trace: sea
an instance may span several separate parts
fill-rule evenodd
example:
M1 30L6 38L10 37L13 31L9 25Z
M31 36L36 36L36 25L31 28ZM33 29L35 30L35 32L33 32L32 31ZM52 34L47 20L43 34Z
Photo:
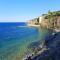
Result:
M0 60L22 60L23 57L27 54L31 53L32 51L27 47L32 43L33 44L35 42L38 42L39 40L40 44L43 40L44 42L44 38L47 33L47 30L41 29L37 27L28 27L26 23L24 22L3 22L1 23L0 24ZM36 44L37 44L38 43L36 43ZM28 50L29 50L29 51L28 52Z

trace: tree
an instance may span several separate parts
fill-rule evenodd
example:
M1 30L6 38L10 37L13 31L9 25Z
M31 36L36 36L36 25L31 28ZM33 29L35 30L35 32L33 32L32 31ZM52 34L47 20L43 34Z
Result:
M37 18L37 22L39 23L39 18Z

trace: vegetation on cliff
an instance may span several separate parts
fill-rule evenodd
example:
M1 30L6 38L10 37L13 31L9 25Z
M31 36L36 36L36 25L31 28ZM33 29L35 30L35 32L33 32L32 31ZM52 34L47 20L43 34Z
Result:
M42 14L42 16L46 17L44 18L48 20L49 24L49 28L60 28L60 11L55 11L51 12L50 9L47 14Z
M58 16L60 16L60 11L55 11L51 12L50 9L47 14L43 14L41 15L46 17L44 18L51 20L51 18Z

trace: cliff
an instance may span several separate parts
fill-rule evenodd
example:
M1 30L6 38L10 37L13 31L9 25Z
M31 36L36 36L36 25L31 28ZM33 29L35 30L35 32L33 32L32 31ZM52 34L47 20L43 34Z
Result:
M36 18L32 19L28 21L27 22L28 27L29 26L33 26L40 25L41 27L53 29L54 27L54 29L57 28L57 29L60 28L60 11L52 11L54 12L48 11L48 13L47 14L43 14L40 16Z

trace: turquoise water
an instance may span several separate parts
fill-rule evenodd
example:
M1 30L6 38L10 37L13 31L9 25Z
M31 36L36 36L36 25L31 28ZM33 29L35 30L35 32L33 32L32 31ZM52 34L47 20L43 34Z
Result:
M47 31L43 29L44 30L38 29L40 28L26 27L19 27L15 26L17 27L13 26L15 27L8 27L0 28L0 60L19 60L25 56L28 49L27 46L31 43L37 41L43 41Z

